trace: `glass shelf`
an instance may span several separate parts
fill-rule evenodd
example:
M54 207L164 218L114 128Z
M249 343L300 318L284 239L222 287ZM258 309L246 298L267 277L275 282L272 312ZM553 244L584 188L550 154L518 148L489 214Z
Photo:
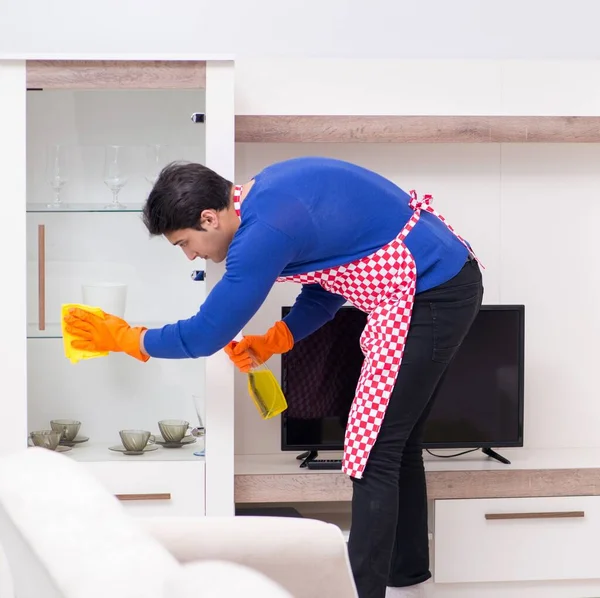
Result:
M39 326L38 323L29 323L27 326L27 339L62 339L61 323L46 323L45 330L39 330ZM135 323L127 322L131 326L144 326L149 329L156 328L160 328L166 324L164 323Z
M152 461L204 461L205 441L204 437L198 438L196 443L187 444L179 448L173 449L165 448L161 446L156 450L147 452L142 455L136 456L126 456L119 452L109 450L108 446L118 445L122 444L117 434L113 442L96 442L92 440L88 442L75 445L72 449L61 454L72 458L81 462L92 462L113 461L127 462ZM192 421L191 426L195 425Z
M129 204L124 208L120 209L106 208L107 204L95 203L70 203L60 204L60 207L49 206L44 203L28 203L25 210L29 213L54 213L58 214L63 213L140 213L143 208L143 204Z

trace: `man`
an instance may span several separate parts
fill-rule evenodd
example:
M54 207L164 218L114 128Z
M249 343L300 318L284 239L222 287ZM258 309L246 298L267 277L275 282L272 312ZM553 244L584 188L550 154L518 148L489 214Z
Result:
M429 572L425 475L421 453L423 427L444 372L467 333L481 305L483 289L480 270L470 248L432 209L429 195L419 200L414 192L408 194L378 174L344 161L307 156L274 164L243 185L236 186L200 164L174 164L164 168L144 207L144 222L152 235L163 235L191 260L198 257L218 262L226 260L226 272L194 316L159 329L132 328L122 320L109 314L103 319L75 309L67 319L68 330L81 339L72 343L80 349L121 351L143 361L151 358L195 358L209 355L223 348L241 371L248 371L251 351L264 361L289 349L331 319L346 300L369 314L361 340L364 362L346 430L343 469L353 480L352 524L348 550L360 598L383 598L389 585L388 596L419 596ZM231 341L261 306L276 280L291 280L304 285L290 313L263 335L246 336L239 344Z

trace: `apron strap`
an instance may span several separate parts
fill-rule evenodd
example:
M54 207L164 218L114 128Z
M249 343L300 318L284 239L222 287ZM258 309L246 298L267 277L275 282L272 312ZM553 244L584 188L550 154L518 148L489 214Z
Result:
M424 195L421 200L419 200L415 190L411 190L410 193L411 199L409 203L410 206L416 214L411 217L411 221L419 214L422 209L428 212L435 216L445 224L448 228L461 242L467 249L469 253L478 263L484 270L485 268L479 260L470 246L453 228L445 219L442 215L438 213L431 205L433 199L432 195L428 194Z
M233 192L234 208L236 213L239 218L241 214L241 196L243 187L240 185L236 185Z

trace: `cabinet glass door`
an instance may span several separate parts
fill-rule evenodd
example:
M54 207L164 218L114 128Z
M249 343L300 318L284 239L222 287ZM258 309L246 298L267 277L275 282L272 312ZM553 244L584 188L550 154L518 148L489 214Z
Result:
M141 209L161 168L174 159L205 163L204 126L201 118L191 119L193 113L204 113L205 89L86 90L54 89L27 91L27 142L28 410L28 431L49 429L52 419L71 419L81 421L79 437L89 439L70 448L84 461L113 458L107 447L120 444L119 429L145 429L157 435L159 419L183 419L195 427L203 416L204 359L167 360L151 359L145 364L120 353L72 364L65 358L60 326L61 306L66 303L89 303L121 316L130 324L155 328L194 316L206 296L205 282L192 280L191 271L206 269L202 261L189 262L181 250L161 237L151 238L141 219Z

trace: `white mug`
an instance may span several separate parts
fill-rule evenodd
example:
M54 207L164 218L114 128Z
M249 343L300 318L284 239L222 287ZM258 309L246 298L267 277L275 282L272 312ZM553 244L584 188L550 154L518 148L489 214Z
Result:
M127 292L127 284L115 283L105 282L107 283L91 283L82 285L83 304L94 307L98 307L106 313L114 315L121 318L125 318L125 312Z

